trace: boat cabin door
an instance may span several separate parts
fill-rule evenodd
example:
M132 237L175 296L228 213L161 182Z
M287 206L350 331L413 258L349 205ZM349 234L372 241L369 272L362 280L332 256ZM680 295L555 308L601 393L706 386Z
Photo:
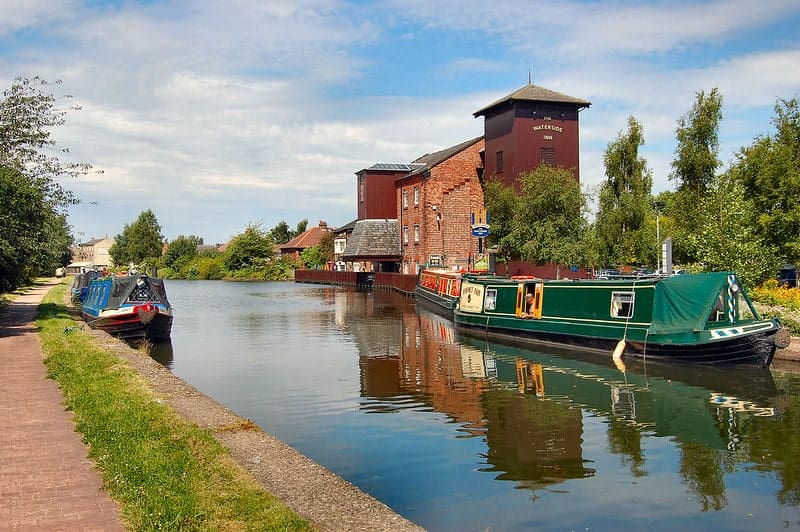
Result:
M540 280L529 282L519 282L516 303L516 313L517 317L524 318L540 319L542 315L543 291L543 282Z

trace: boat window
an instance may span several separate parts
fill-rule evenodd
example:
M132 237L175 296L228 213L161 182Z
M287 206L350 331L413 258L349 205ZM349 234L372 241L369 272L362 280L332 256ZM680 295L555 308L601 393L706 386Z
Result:
M484 306L485 310L495 310L496 307L497 291L496 289L487 289L486 291L485 302Z
M709 322L717 322L726 320L725 304L726 290L722 289L718 295L712 308L709 318Z
M737 310L738 314L738 319L745 320L758 319L758 316L755 310L740 289L737 294L736 303Z
M614 291L611 296L611 307L610 311L611 317L620 318L628 318L632 317L634 308L635 294L632 292L618 292Z

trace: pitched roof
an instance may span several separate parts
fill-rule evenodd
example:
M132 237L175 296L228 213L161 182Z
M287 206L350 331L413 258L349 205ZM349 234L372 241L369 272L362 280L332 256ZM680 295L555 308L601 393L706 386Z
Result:
M352 232L353 229L358 219L356 219L344 225L337 228L333 231L335 235L337 235L348 232Z
M418 167L408 174L397 179L399 180L417 175L438 165L485 138L483 136L479 136L459 144L431 154L426 154L413 161L412 165L416 165Z
M348 240L343 256L345 260L400 257L401 253L399 229L399 222L394 219L374 219L370 220L360 220L356 222L354 229Z
M326 224L321 221L319 226L312 227L283 245L279 246L281 251L302 250L319 244L323 234L329 231Z
M581 99L528 83L527 85L475 112L473 116L477 117L485 114L488 110L505 102L514 101L552 102L574 104L580 107L588 107L592 104L589 101Z

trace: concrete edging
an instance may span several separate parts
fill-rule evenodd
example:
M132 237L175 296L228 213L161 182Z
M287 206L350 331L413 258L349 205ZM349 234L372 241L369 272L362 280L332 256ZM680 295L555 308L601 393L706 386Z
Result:
M320 530L420 531L424 529L396 513L389 507L261 429L251 421L239 416L213 399L203 394L148 356L104 332L84 326L83 331L94 338L99 347L112 352L123 360L143 378L154 393L186 420L211 431L215 439L230 452L232 458L266 490Z

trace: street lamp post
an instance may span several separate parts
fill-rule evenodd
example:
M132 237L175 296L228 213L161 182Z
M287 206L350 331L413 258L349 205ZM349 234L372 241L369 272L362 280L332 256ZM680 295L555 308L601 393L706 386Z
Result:
M660 228L660 210L665 207L665 202L661 201L655 201L651 204L655 207L656 214L657 230L657 272L661 275L661 270L660 255L661 251Z

